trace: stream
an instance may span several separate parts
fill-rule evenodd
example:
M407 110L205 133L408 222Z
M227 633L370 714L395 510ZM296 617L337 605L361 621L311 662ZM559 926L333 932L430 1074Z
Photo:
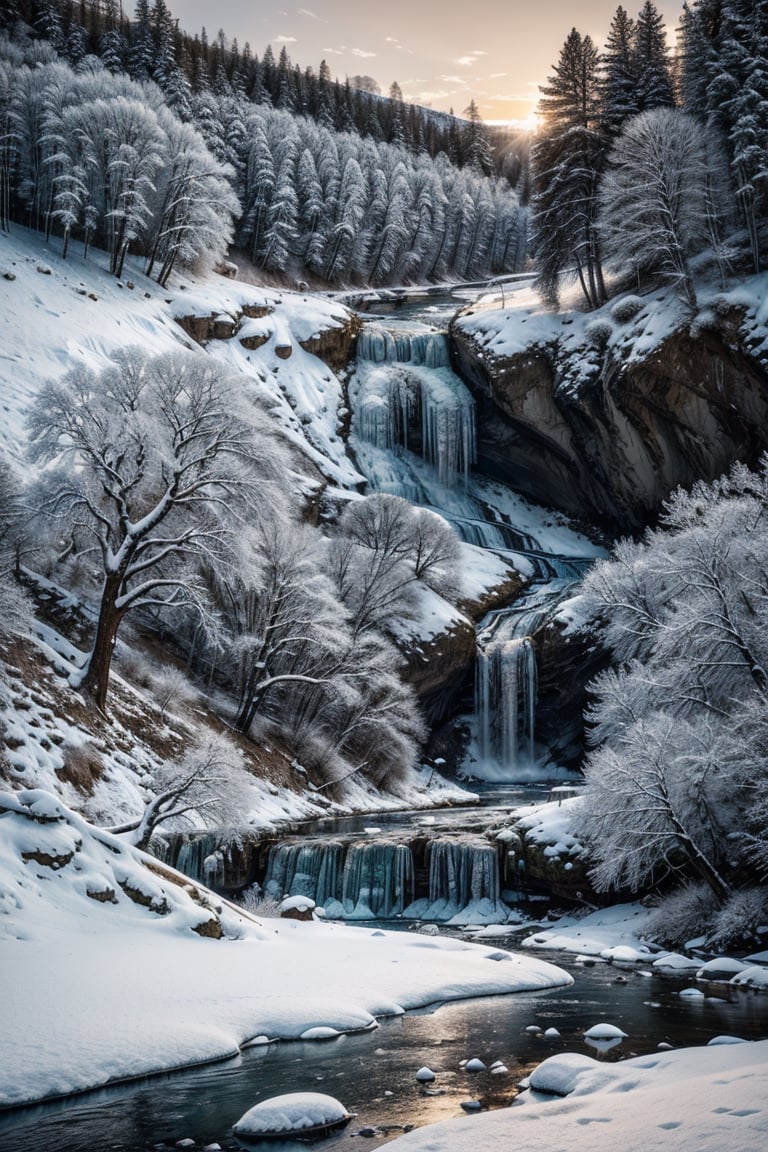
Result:
M518 1080L545 1057L567 1049L610 1060L653 1052L661 1042L675 1046L704 1044L715 1035L730 1034L753 1040L768 1036L768 997L749 991L731 992L732 1000L714 999L730 993L710 986L708 999L689 1000L675 994L691 980L641 975L632 967L620 970L628 983L617 983L618 967L605 964L585 967L558 953L535 953L571 970L576 984L567 988L454 1002L382 1021L375 1031L326 1041L281 1043L245 1050L239 1057L195 1070L161 1075L47 1104L0 1114L0 1147L9 1152L136 1152L190 1138L228 1146L231 1126L249 1108L263 1099L289 1091L320 1091L337 1097L355 1116L345 1130L313 1146L322 1152L355 1137L364 1128L376 1129L375 1144L397 1136L408 1125L423 1125L462 1115L461 1102L476 1099L486 1107L506 1106L513 1100ZM588 1047L582 1031L603 1020L619 1025L629 1038L603 1055ZM508 1073L467 1073L460 1064L477 1056L488 1066L501 1059ZM426 1064L436 1073L435 1083L426 1090L416 1085L415 1072ZM559 1030L560 1038L535 1036L525 1030L532 1025Z

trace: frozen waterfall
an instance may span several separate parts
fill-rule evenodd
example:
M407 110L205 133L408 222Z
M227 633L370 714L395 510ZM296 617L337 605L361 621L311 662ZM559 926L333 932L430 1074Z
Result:
M536 762L535 723L537 696L537 670L535 634L557 603L566 595L571 583L565 580L553 580L543 584L535 585L511 607L491 612L479 625L475 681L475 712L477 720L477 751L481 763L497 765L506 778L515 778L533 768Z
M264 885L265 896L277 900L286 895L308 895L329 917L353 920L405 918L443 921L456 917L478 921L506 916L509 910L501 899L498 850L496 845L474 840L440 838L425 841L422 837L411 842L400 839L354 840L346 845L340 841L282 842L270 848Z
M399 450L410 451L423 458L436 472L441 485L452 486L460 481L467 482L475 456L475 421L474 400L461 380L451 370L446 334L426 328L402 330L388 329L369 324L361 332L358 343L356 372L350 387L353 410L353 433L361 441L388 452Z

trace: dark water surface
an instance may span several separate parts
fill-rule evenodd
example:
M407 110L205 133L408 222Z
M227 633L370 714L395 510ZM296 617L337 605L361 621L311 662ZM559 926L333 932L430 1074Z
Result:
M518 1079L546 1056L565 1050L597 1054L584 1041L582 1031L601 1021L617 1024L630 1038L599 1058L613 1060L653 1051L661 1041L677 1046L702 1044L723 1032L749 1039L768 1038L768 996L744 991L728 1002L710 998L729 994L710 985L707 1000L680 998L676 993L692 981L640 975L636 970L600 964L590 968L572 964L560 953L535 953L571 969L576 983L569 988L510 996L481 998L444 1005L384 1022L374 1032L322 1042L291 1042L249 1049L235 1059L196 1070L159 1076L57 1102L0 1114L0 1149L4 1152L136 1152L189 1137L226 1146L231 1140L231 1126L247 1109L267 1097L291 1091L320 1091L336 1097L356 1116L345 1130L313 1147L325 1152L353 1138L367 1146L395 1136L408 1124L421 1125L463 1114L460 1102L476 1098L491 1108L511 1103ZM466 1073L460 1062L477 1056L489 1066L499 1059L509 1068L508 1074ZM426 1092L415 1083L415 1072L425 1064L436 1073L436 1080ZM535 1037L525 1030L533 1024L559 1030L560 1038ZM356 1134L366 1126L384 1129L372 1141Z

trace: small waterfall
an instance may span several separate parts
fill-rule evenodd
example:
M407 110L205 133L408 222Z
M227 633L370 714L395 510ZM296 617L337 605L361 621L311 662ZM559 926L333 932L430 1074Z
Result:
M413 898L414 888L414 866L410 845L380 841L351 844L347 855L344 868L342 901L345 917L351 919L388 918L401 915Z
M299 895L311 898L318 905L323 907L330 901L338 901L341 891L342 866L344 849L340 842L285 843L277 844L270 850L267 870L264 882L264 892L268 898L278 900L287 895Z
M478 775L483 775L488 766L495 766L492 777L512 779L531 770L536 762L535 720L537 696L537 665L534 635L555 607L568 593L572 583L562 579L535 586L511 607L491 612L479 625L475 680L475 711L477 722Z
M460 841L438 840L431 844L429 852L429 902L433 909L443 904L448 915L453 915L471 903L486 900L496 904L500 897L498 857L495 846Z
M309 896L329 917L348 920L425 919L444 921L455 918L482 923L506 918L510 909L501 901L498 850L496 845L472 840L440 838L426 842L422 836L412 841L378 838L374 840L290 842L275 844L270 850L263 890L266 896L276 901L287 895Z
M535 649L530 636L515 636L507 640L497 640L486 647L478 649L476 668L476 701L478 717L478 744L481 758L514 768L522 764L531 765L535 762L535 714L537 687L537 673Z
M385 329L373 324L366 324L358 337L357 356L358 360L379 364L386 363L408 363L433 369L451 366L447 340L444 334L433 330L412 331L391 329Z

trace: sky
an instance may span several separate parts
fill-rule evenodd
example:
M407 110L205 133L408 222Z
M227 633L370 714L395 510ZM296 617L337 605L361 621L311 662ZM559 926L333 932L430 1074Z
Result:
M278 0L169 0L169 6L184 30L194 33L204 26L211 40L221 28L260 55L269 42L277 53L284 44L293 63L316 68L324 58L336 76L372 75L386 95L393 80L399 83L407 100L460 114L474 97L484 120L517 120L531 125L540 83L545 81L572 26L601 44L620 0L430 0L307 0L307 8ZM655 0L671 34L682 9L682 0ZM631 16L641 7L641 0L622 0Z

